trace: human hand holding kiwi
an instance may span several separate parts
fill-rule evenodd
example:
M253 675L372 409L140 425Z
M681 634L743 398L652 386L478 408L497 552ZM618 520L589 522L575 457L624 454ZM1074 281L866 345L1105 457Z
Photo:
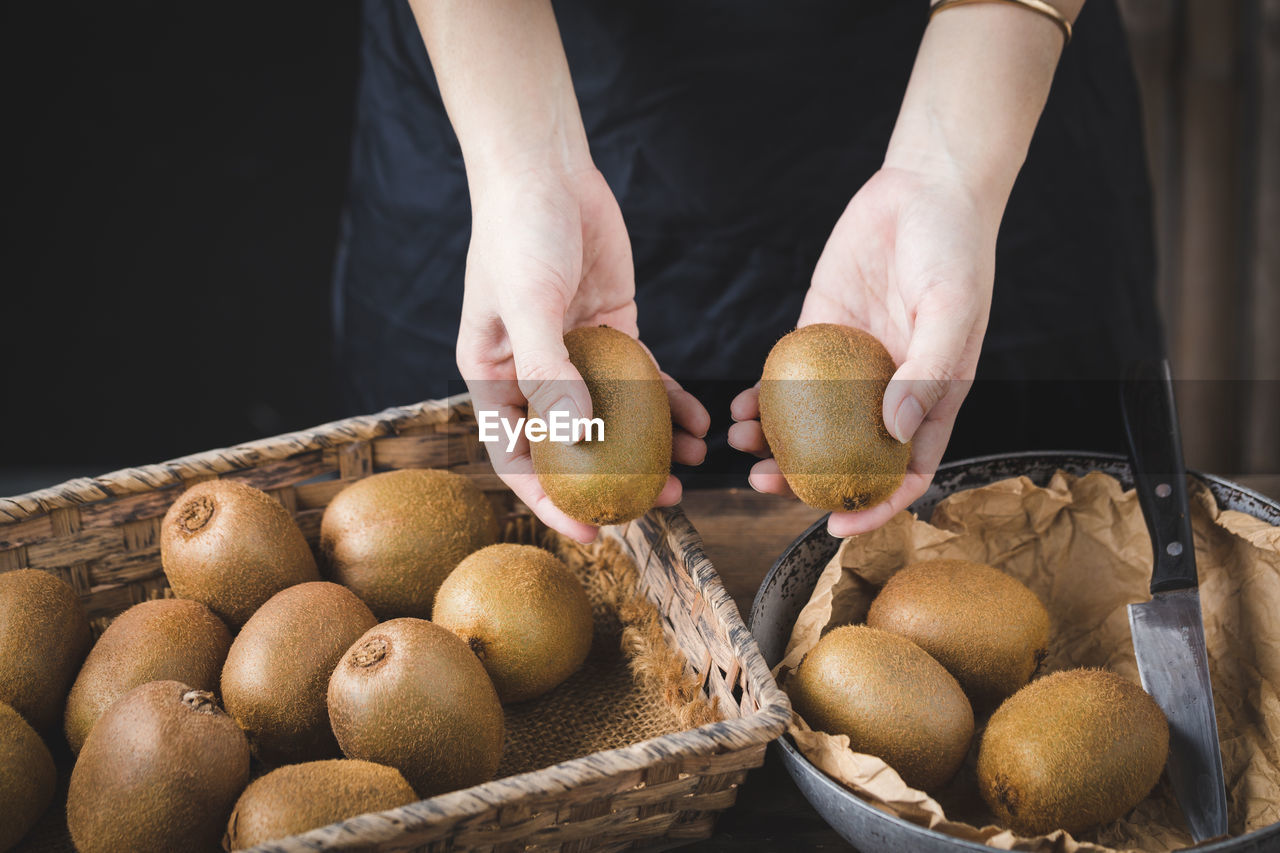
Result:
M520 417L565 412L572 418L600 416L606 420L605 437L624 423L609 424L607 414L597 410L578 363L573 360L564 335L587 335L603 340L610 336L584 331L605 325L635 342L634 350L652 358L638 341L630 247L616 202L595 170L558 181L526 175L523 199L515 189L503 192L502 199L519 199L518 210L504 213L506 202L487 197L476 216L457 349L458 363L477 410L493 412L513 426ZM615 522L611 515L593 511L579 512L552 499L536 473L529 442L522 433L509 451L505 441L486 444L496 472L546 525L583 543L594 539L598 525ZM652 377L665 393L671 435L667 458L686 464L699 464L707 452L703 439L711 420L703 405L654 365ZM681 492L679 481L669 475L660 480L656 496L644 497L645 507L678 503ZM506 227L499 235L493 221L526 223L533 210L540 227Z
M998 213L980 205L957 181L893 168L883 168L855 196L833 230L817 266L798 321L799 331L818 324L833 324L864 332L880 341L892 362L879 411L884 437L911 442L910 457L900 486L870 505L834 510L827 527L834 536L848 536L877 528L925 492L943 454L957 414L973 378L990 310ZM730 445L763 459L753 467L749 482L759 491L778 494L794 493L773 455L760 420L760 386L742 392L731 405ZM810 357L811 378L855 378ZM807 430L809 413L784 414L796 429ZM845 430L838 438L841 442L858 439Z

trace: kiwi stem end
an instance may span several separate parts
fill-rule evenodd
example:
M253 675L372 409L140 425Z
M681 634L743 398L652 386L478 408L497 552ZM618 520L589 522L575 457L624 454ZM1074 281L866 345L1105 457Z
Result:
M208 715L215 715L221 712L217 704L215 697L211 692L199 690L189 690L182 695L181 702L195 712Z
M385 637L377 636L369 639L353 650L351 657L352 665L362 668L374 666L385 658L389 649L389 644Z
M212 518L216 511L216 503L212 498L206 495L199 495L188 500L182 508L179 520L179 527L189 533L197 532L206 526Z

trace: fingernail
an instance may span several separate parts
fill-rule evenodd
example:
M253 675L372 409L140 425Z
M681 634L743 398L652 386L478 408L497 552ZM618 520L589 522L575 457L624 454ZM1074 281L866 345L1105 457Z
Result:
M726 431L726 441L728 445L732 448L737 449L742 449L734 442L733 435L734 431L731 425L729 430Z
M909 441L921 424L924 415L922 407L918 400L912 396L907 396L898 408L893 429L894 436L899 442L904 444Z
M573 428L573 424L583 416L572 396L567 395L560 398L552 405L551 410L545 417L550 418L552 412L564 412L568 419L571 431ZM579 440L572 443L578 443L581 439L586 437L584 429L583 434L579 436Z

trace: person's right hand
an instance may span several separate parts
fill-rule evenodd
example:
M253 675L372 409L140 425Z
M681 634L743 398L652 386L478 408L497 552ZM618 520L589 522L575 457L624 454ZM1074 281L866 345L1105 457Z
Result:
M634 272L629 241L617 202L592 161L569 69L550 0L410 0L463 155L471 201L472 230L456 356L477 411L493 411L513 426L531 407L542 419L559 410L574 418L591 416L591 399L563 344L563 333L583 325L606 324L637 338ZM570 537L591 542L597 529L569 518L551 503L533 472L528 443L522 436L510 453L502 441L486 445L497 473L545 524ZM703 459L710 416L692 396L664 375L673 418L673 459L693 465ZM681 487L672 477L658 497L660 506L678 502Z
M563 343L563 333L575 327L605 324L638 338L633 265L629 241L619 207L602 175L593 167L572 170L553 167L524 169L473 189L473 227L467 262L464 300L456 352L458 364L477 411L495 411L511 425L531 408L544 419L553 411L563 411L573 418L592 416L591 398ZM596 528L570 518L551 502L533 472L528 443L522 436L508 453L505 440L486 444L497 475L551 528L585 543L595 538ZM702 438L709 427L709 415L696 399L663 373L673 417L673 460L687 464L701 463L706 451ZM671 476L656 502L660 507L680 501L681 484Z

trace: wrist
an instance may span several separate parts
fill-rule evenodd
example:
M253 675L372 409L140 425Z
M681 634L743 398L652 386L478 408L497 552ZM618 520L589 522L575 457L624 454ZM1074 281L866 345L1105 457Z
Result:
M959 188L986 219L998 222L1002 215L1014 182L1025 158L1025 152L1016 149L1000 152L1000 156L985 156L962 145L956 146L946 132L939 128L936 121L926 117L917 122L901 115L884 159L884 168L908 171L934 181L946 183Z
M1019 6L1002 3L977 3L951 9L934 17L926 28L885 160L886 166L922 171L962 183L983 210L1002 212L1025 157L1053 78L1064 40L1056 24Z
M464 139L459 136L473 206L498 193L508 192L526 184L532 179L552 177L568 183L576 176L595 169L575 103L571 114L548 115L538 122L521 122L505 121L491 133L477 134L477 139Z
M569 148L556 140L540 146L525 146L507 151L489 150L483 157L469 158L464 156L473 219L490 212L508 216L516 212L510 205L528 207L531 199L549 199L568 196L577 197L584 180L599 173L585 148Z

